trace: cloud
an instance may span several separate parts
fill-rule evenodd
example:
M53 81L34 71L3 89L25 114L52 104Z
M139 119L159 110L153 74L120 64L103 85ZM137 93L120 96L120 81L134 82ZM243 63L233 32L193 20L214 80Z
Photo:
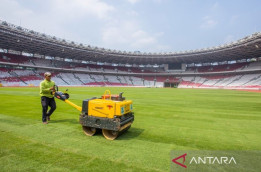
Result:
M138 23L136 21L132 20L133 21L117 21L120 23L113 23L116 25L111 25L103 29L102 36L102 40L105 45L116 47L123 49L127 47L132 51L139 50L143 49L143 50L156 52L154 51L162 51L162 47L170 49L165 45L161 45L158 41L159 38L164 34L163 32L159 33L151 34L142 29Z
M201 29L210 29L215 27L218 23L216 20L212 19L213 18L209 16L205 16L203 19L203 22L200 26Z
M129 10L131 11L127 11L125 12L127 16L134 17L138 17L139 15L139 13L138 12L134 10Z
M132 47L138 48L151 45L155 44L157 41L156 42L156 37L150 36L149 34L142 30L138 30L132 34L131 37L133 40L131 44Z
M232 17L231 15L230 22L229 23L233 25L234 24L238 23L240 18L240 16L238 15L233 15Z
M109 21L114 17L110 14L115 11L115 7L100 0L76 0L72 1L68 0L52 0L38 1L31 5L25 5L21 1L15 0L1 0L0 12L1 20L5 20L8 22L18 25L22 24L20 26L50 35L55 36L62 38L69 39L73 41L85 43L88 39L80 38L82 33L77 32L80 30L84 30L83 27L85 27L87 32L92 29L87 28L87 23L91 23L98 24ZM75 25L83 28L78 30ZM37 7L33 7L34 4Z
M84 17L88 16L89 17L94 17L100 19L107 19L109 13L115 10L113 6L99 0L73 0L75 1L67 0L46 0L42 2L37 2L37 5L40 5L39 10L36 6L35 8L31 7L22 6L20 1L14 0L1 0L0 12L1 16L5 16L7 19L12 18L27 18L31 19L36 18L43 19L51 21L66 21Z
M142 0L126 0L130 3L133 4L135 4L141 1ZM162 3L163 0L154 0L151 2L158 3Z
M163 0L152 0L156 3L162 3Z
M0 7L0 12L1 20L5 20L8 22L18 25L30 29L53 36L64 39L85 44L89 44L95 46L113 49L120 50L128 50L133 51L137 50L148 51L162 51L163 47L167 47L169 46L159 44L159 40L164 36L164 32L152 33L145 30L140 23L139 18L139 13L133 10L123 11L110 4L105 3L105 1L97 0L76 0L72 1L68 0L49 0L36 2L30 6L24 4L17 0L1 0L2 4ZM32 6L37 4L37 7Z
M220 3L216 2L212 5L211 9L213 10L217 10L219 8L219 4Z
M33 11L29 9L23 8L19 3L14 0L1 0L0 12L1 20L6 20L7 22L11 22L15 24L20 25L21 19L25 17L29 17L29 16L33 15Z
M235 40L235 36L233 35L227 35L224 40L224 43L230 43L234 41Z
M103 29L102 38L103 42L107 44L131 44L134 46L135 46L134 42L136 42L141 39L147 39L148 37L147 33L145 31L141 30L138 23L134 20L130 21L118 21L114 23L110 23L109 26Z
M134 4L135 4L139 1L141 0L127 0L129 3Z
M114 11L115 8L113 6L99 0L76 0L70 1L72 0L51 0L50 3L53 11L55 11L61 16L65 16L68 18L84 17L83 16L91 15L100 19L104 19L107 18L109 13L113 11Z

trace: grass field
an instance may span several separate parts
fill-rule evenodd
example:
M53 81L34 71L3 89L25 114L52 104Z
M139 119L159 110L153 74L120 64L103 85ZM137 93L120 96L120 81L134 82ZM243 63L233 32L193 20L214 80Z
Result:
M170 150L261 150L261 94L257 93L228 90L181 89L139 88L110 88L112 93L124 92L124 96L134 102L135 121L129 131L114 141L108 141L101 134L91 137L85 136L78 122L79 112L62 101L56 100L57 108L52 117L52 121L47 125L43 125L41 121L41 108L38 88L11 88L1 87L0 92L0 171L169 171L170 165ZM70 100L79 105L83 99L102 95L106 88L69 88Z

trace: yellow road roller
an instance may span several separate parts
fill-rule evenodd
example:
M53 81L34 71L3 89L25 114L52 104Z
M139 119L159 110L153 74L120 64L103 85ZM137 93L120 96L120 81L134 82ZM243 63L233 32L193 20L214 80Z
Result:
M53 93L56 98L61 100L72 106L82 113L80 115L79 121L82 126L84 133L88 136L92 136L96 134L97 130L101 129L104 137L109 140L113 140L115 139L124 132L128 130L131 126L134 120L133 104L131 100L127 100L122 96L123 92L117 95L111 95L111 92L108 90L105 91L103 95L99 98L95 97L88 99L82 100L82 107L75 104L68 100L69 98L69 94L65 92L58 91L58 87L55 85L55 92Z

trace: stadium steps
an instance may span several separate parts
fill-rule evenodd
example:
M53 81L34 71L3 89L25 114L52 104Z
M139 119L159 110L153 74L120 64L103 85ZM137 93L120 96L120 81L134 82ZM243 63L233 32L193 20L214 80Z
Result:
M193 83L194 83L196 76L190 81ZM189 83L188 82L187 87L192 85Z
M224 80L224 78L222 78L220 79L211 86L216 86L216 85Z
M103 76L103 80L102 82L105 86L109 86L107 85L110 84L109 79L104 76L106 75L101 75Z
M89 75L90 77L93 81L94 82L96 83L97 82L95 78L90 74Z
M62 78L63 77L59 75L55 75L68 85L71 85L69 83Z
M155 88L156 86L157 80L154 80L153 85Z
M78 80L84 85L84 83L79 77L74 74L76 73L72 73L75 79L76 78Z
M133 86L134 86L133 80L130 76L129 82L130 81Z
M145 85L145 79L142 78L142 83L144 87Z
M109 82L109 79L105 77L107 76L103 75L102 75L105 82Z
M121 85L124 85L124 83L122 83L121 77L120 79L117 75L117 80L119 81ZM125 83L126 83L126 82L125 81Z
M202 83L203 78L201 77L196 77L195 80L194 84L195 83L194 85L197 87L201 87L199 86L203 84Z
M207 79L206 77L205 80L197 87L202 87L200 86L205 85L203 84L209 80Z
M130 78L127 80L124 75L123 78L126 84L127 82L127 85L133 85L133 84L130 80Z
M110 83L108 78L105 77L105 75L103 75L103 81L104 85L108 86L106 85L109 85L106 83Z
M125 77L124 75L123 77L124 79L127 84L129 85L129 83ZM132 85L134 85L132 81L131 82L131 78L128 80L130 81Z
M12 71L8 71L8 73L12 76L16 77L17 78L22 82L27 85L29 85L24 81L22 80L16 72Z
M122 84L121 80L117 75L117 79L120 83L121 84Z
M34 70L32 70L36 76L41 77L43 77L41 75Z
M253 78L240 86L243 86L251 82L259 79L260 77L261 79L261 75L260 75L257 77Z
M90 78L95 82L96 82L96 79L90 74L89 73Z
M32 60L30 61L34 64L33 65L37 66L36 63Z
M129 80L134 87L134 85L133 78L130 77Z
M54 61L55 60L51 60L51 64L53 67L57 67L57 66Z
M236 81L240 80L243 76L244 75L240 75L239 77L231 81L230 83L226 84L226 86L228 86L235 82Z

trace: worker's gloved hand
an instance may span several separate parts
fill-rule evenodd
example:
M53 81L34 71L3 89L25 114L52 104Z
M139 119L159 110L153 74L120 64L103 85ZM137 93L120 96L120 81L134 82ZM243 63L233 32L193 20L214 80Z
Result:
M55 90L54 86L49 89L54 92L55 92Z

